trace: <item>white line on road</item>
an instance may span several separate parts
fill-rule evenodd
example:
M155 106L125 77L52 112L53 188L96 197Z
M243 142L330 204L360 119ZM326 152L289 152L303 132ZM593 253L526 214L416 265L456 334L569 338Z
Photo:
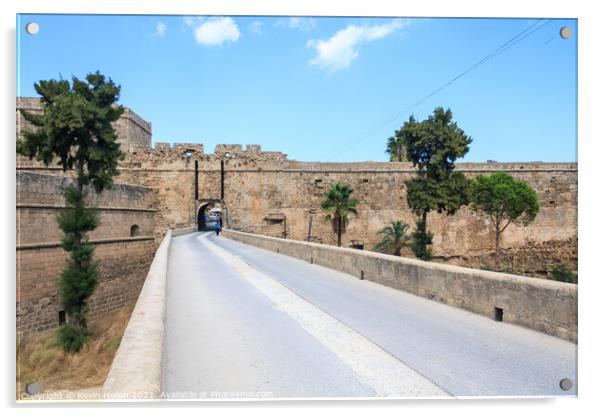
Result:
M207 233L198 237L199 241L223 260L273 302L274 307L286 313L353 370L359 379L375 391L377 396L394 397L432 397L449 396L449 394L429 380L415 371L359 333L350 328L293 292L288 288L255 269L240 259L207 239Z

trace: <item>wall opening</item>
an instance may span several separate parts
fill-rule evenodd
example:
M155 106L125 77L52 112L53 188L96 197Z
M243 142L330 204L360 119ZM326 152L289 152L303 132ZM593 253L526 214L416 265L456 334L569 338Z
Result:
M62 325L64 325L66 322L66 315L64 310L62 310L58 312L58 316L59 326Z
M130 237L136 237L140 235L140 227L137 225L135 224L130 227Z
M504 321L503 320L503 309L501 308L495 307L494 310L494 320L500 322Z
M214 230L216 222L219 222L224 226L223 218L222 205L219 201L213 201L204 204L199 207L197 214L197 231Z
M364 248L364 242L359 240L352 240L350 246L351 248L356 249L363 250Z

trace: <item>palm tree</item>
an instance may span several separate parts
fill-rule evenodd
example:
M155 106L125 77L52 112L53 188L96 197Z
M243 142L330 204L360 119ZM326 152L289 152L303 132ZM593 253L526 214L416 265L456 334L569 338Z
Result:
M381 241L375 246L375 249L380 251L389 250L397 256L401 256L401 249L407 245L411 238L410 236L406 234L409 228L408 224L402 221L392 221L391 224L381 229L378 234L383 236Z
M388 138L387 147L385 153L389 153L390 161L392 162L396 161L401 162L407 161L405 142L402 136L396 130L396 135Z
M337 246L341 247L341 237L344 232L349 221L349 213L357 214L356 208L359 202L356 198L349 197L354 190L347 184L339 182L335 182L325 194L325 199L321 202L321 207L326 213L325 222L331 222L334 231L337 235Z

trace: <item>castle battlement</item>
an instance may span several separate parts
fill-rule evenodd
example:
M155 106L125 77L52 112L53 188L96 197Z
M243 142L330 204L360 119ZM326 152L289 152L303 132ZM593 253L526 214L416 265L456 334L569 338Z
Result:
M239 160L264 162L278 165L288 161L287 155L281 152L269 151L263 151L259 144L248 144L243 148L243 144L216 144L213 154L206 154L202 143L180 143L156 142L152 147L152 123L145 120L130 108L125 107L125 111L114 125L122 151L126 154L126 165L128 160L134 164L149 158L153 159L174 161L190 159L217 160ZM35 97L17 97L16 101L17 117L17 140L21 135L23 131L34 128L22 116L17 110L22 109L39 114L42 110L40 99Z

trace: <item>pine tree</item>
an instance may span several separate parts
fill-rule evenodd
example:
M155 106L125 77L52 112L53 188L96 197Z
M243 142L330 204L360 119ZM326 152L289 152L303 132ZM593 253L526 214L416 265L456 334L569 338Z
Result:
M112 186L113 179L117 174L117 162L123 158L112 123L118 120L125 109L116 104L121 87L97 72L88 74L83 82L74 76L71 83L65 80L43 80L33 85L40 98L43 114L35 114L20 110L23 117L37 128L33 131L24 132L23 139L17 142L17 153L39 160L47 166L55 162L62 167L63 171L74 170L76 174L74 183L66 188L64 194L66 207L58 216L59 226L64 234L61 243L63 249L69 253L70 257L59 279L59 297L61 305L67 315L67 323L59 328L59 336L63 349L68 352L78 352L90 335L87 326L88 300L96 287L98 276L98 264L93 259L93 246L88 242L87 233L98 227L98 215L95 209L86 206L86 196L89 188L99 193Z
M416 256L424 260L430 260L432 256L428 246L432 241L432 234L428 232L427 221L427 216L430 211L435 210L440 213L445 212L449 215L454 214L460 207L469 203L469 187L470 181L462 173L454 172L456 159L464 156L469 151L469 144L473 141L452 120L452 112L439 107L425 120L418 122L412 115L396 134L397 139L404 144L407 157L417 169L416 177L405 182L407 189L407 199L409 207L418 218L411 246Z
M500 236L511 223L526 226L534 220L539 211L539 204L537 193L526 182L516 179L504 172L497 172L490 175L478 175L472 185L471 190L472 208L485 213L491 220L495 233L495 258L496 270L500 270L499 256Z

